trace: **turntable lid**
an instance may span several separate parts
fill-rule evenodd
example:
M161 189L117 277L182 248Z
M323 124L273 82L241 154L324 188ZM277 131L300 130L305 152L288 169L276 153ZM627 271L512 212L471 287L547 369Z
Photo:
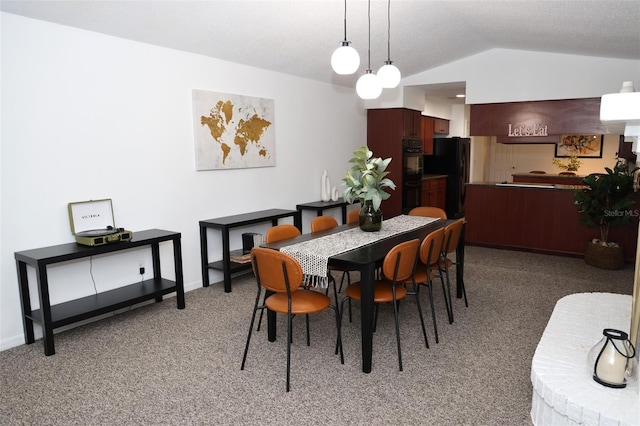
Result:
M68 208L71 230L74 235L78 233L93 230L106 229L110 226L115 228L115 224L111 199L103 199L101 200L94 200L69 203Z

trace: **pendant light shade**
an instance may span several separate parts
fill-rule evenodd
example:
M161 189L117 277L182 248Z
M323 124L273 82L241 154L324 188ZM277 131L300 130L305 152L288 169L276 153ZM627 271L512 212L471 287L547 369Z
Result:
M350 46L350 42L346 41L343 41L340 47L333 52L331 59L331 66L336 73L342 75L349 75L355 73L359 67L360 63L360 58L358 53L354 48Z
M356 84L356 91L360 98L365 99L375 99L379 97L382 92L382 87L377 76L372 72L370 62L370 51L371 47L370 34L371 19L370 14L370 0L368 0L368 64L364 75L359 78Z
M378 71L377 75L382 88L393 88L397 87L401 79L401 74L398 68L390 61L385 61L385 65L382 66Z
M388 0L388 57L383 66L379 70L377 74L382 88L393 88L397 87L401 79L401 74L398 68L394 65L390 58L390 0Z
M341 46L334 51L331 58L331 66L336 73L340 75L349 75L355 73L359 67L360 63L360 58L358 53L354 48L350 46L350 43L347 39L346 8L346 0L344 1L344 39L341 43Z
M356 91L359 97L363 99L375 99L379 97L382 92L382 86L381 86L377 75L373 74L369 68L358 80L356 84Z

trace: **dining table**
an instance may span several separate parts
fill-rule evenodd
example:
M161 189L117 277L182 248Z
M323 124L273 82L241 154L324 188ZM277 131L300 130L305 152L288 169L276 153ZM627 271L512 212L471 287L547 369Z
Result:
M356 271L360 272L361 292L361 330L362 372L367 373L372 372L372 350L374 305L373 290L376 277L376 269L381 266L386 255L394 246L402 242L417 238L421 240L431 232L445 226L455 221L450 219L444 220L438 219L431 222L405 232L376 240L372 243L330 256L328 260L328 266L338 268L342 270ZM262 245L264 247L280 250L284 247L323 237L332 234L344 232L358 226L357 224L342 225L329 230L315 233L308 233L289 239ZM462 297L464 265L464 238L461 238L460 243L456 251L456 294L458 298ZM268 327L268 341L276 341L276 317L275 312L269 311L267 315ZM386 226L383 220L382 227Z

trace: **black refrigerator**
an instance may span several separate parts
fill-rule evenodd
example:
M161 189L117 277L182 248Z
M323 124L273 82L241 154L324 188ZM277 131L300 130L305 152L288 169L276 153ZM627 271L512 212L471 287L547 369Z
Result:
M424 174L447 174L446 201L446 209L447 217L453 219L464 217L465 213L465 205L466 185L469 181L470 151L470 138L451 137L453 138L434 138L434 144L433 155L425 155L423 165Z

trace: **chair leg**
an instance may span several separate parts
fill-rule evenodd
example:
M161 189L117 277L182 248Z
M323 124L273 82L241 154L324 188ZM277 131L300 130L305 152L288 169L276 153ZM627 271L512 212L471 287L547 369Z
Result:
M305 315L306 319L306 328L307 342L307 346L310 346L310 335L309 318L309 314L307 314Z
M256 331L260 331L262 319L263 319L264 309L262 309L260 315ZM265 305L266 300L267 296L267 292L266 291L263 300L262 305Z
M286 392L289 392L290 388L290 357L291 349L292 327L292 316L289 311L287 321L287 360L286 383Z
M345 276L347 277L347 279L348 287L351 283L350 279L350 275L348 271L343 271L339 289L339 292L342 292L343 284Z
M448 266L445 266L446 276L447 290L445 296L448 302L449 308L449 312L450 316L449 320L450 324L454 322L453 305L452 306L451 290L450 277L448 269Z
M254 306L248 334L244 352L242 361L241 366L241 370L243 370L246 362L249 346L256 315L257 310L261 291L258 291L255 302ZM264 312L264 307L262 307L260 312Z
M445 270L439 269L440 279L442 284L442 288L445 302L448 318L450 324L453 323L453 318L452 307L450 304L450 300L447 296L444 274L446 274L446 280L448 284L449 282L448 274L445 267Z
M395 286L392 290L393 294L393 299L395 323L396 330L397 346L398 353L399 371L403 371L402 360L401 349L400 338L399 323L396 295Z
M421 321L421 325L425 342L426 347L429 348L428 340L425 327L424 320L419 297L419 285L415 283L412 283L414 290L414 292L416 299L419 315Z
M429 296L431 306L432 318L434 327L435 339L436 343L439 343L439 339L438 335L436 319L433 296L433 292L432 283L430 279L427 284L429 292L428 296Z
M344 357L341 336L341 312L338 304L336 307L330 306L335 312L336 318L337 336L335 354L338 354L339 350L341 360L341 364L344 364Z

